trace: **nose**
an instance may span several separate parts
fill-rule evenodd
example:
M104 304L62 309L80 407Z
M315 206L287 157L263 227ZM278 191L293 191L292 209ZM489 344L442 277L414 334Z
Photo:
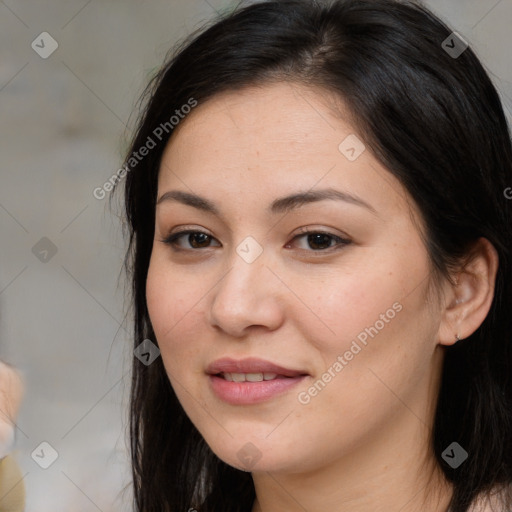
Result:
M265 263L264 253L253 263L248 263L235 254L231 267L224 275L213 289L210 310L210 324L220 329L224 332L234 337L244 337L250 329L256 326L270 330L275 330L283 323L284 315L283 284Z

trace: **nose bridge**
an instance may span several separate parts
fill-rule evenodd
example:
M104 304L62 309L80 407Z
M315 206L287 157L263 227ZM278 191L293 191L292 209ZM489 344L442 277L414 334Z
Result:
M230 266L213 291L213 298L211 304L211 322L232 334L240 334L245 327L252 325L261 325L274 329L280 321L280 312L276 299L278 282L267 267L268 261L267 254L259 243L251 237L247 237L235 247L230 258Z
M233 248L229 258L230 269L224 280L227 280L226 285L230 290L231 293L241 293L250 288L253 292L253 297L257 290L257 284L265 274L271 274L266 266L269 262L269 251L264 249L262 245L252 236L246 236Z

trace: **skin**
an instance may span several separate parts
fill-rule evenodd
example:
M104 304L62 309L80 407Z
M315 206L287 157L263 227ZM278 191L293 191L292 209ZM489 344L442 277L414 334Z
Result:
M429 444L444 347L470 335L483 322L491 304L497 264L496 250L483 238L478 242L472 259L456 276L458 284L440 283L441 301L428 292L432 279L428 255L420 236L421 218L404 188L366 149L355 161L349 161L337 147L350 134L358 135L357 128L326 93L286 82L221 94L198 106L179 126L164 153L159 176L158 197L173 189L201 195L218 205L222 218L170 199L157 204L154 242L146 287L149 312L168 377L186 413L212 449L226 463L252 473L257 496L252 512L335 510L339 512L444 511L452 493L430 451ZM221 357L243 358L253 356L310 374L299 387L258 405L228 405L212 393L205 370L208 364ZM374 325L397 302L403 307L308 404L301 404L296 396L316 382L364 329ZM331 187L362 198L374 211L348 202L325 200L307 204L285 214L270 215L265 209L277 198L294 193ZM264 251L253 263L247 263L235 250L248 235L254 238ZM320 247L299 232L302 227L350 239L344 246L331 237ZM201 230L214 238L180 237L175 250L163 241L169 234L185 229ZM260 460L246 468L237 455L249 441L256 447Z
M18 370L10 365L0 361L0 457L4 457L11 449L14 442L14 423L19 411L24 392L24 386L22 377Z

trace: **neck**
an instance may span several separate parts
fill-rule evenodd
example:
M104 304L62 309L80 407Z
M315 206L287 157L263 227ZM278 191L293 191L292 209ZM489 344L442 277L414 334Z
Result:
M430 445L429 428L408 412L403 417L409 428L398 428L385 432L374 442L367 442L320 468L312 468L306 472L271 472L253 473L256 496L252 512L305 512L318 512L328 510L335 512L387 512L391 511L424 512L446 512L452 493L452 487L446 480L433 455L425 447ZM410 434L406 437L402 436L404 431Z

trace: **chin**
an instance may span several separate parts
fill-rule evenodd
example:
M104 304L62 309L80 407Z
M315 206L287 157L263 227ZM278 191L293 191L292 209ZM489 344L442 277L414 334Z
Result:
M209 444L213 452L225 463L239 470L249 472L271 472L275 473L284 472L295 472L298 467L304 468L304 461L309 459L307 454L302 457L295 452L290 453L290 450L285 448L277 437L272 443L268 439L263 442L258 440L240 439L235 438L230 440L228 445L216 446ZM309 458L311 462L311 455Z

